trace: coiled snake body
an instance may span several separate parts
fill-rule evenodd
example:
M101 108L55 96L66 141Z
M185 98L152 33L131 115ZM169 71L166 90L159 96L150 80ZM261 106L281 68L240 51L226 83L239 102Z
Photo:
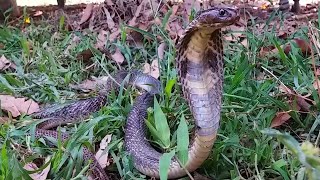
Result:
M239 15L237 9L224 6L217 6L210 9L202 11L196 15L195 19L189 24L178 44L176 62L178 71L179 79L182 85L183 95L187 100L195 121L195 136L192 143L189 147L188 158L185 169L181 167L177 160L173 159L170 165L168 174L168 178L177 178L186 175L186 170L191 172L197 169L207 158L211 151L219 127L223 77L223 49L221 28L230 25L239 20ZM147 108L152 104L154 94L158 93L160 89L160 82L150 76L135 71L131 72L121 71L114 76L117 81L121 83L125 76L130 74L130 78L128 82L132 85L138 86L148 90L136 98L135 102L128 116L125 133L125 147L129 154L132 155L135 168L141 172L149 176L159 178L159 161L162 154L154 149L146 139L144 119L147 117ZM50 118L49 120L39 124L35 134L36 137L49 136L56 138L58 137L57 131L47 130L47 129L70 122L73 122L81 116L86 116L92 112L97 111L106 103L106 95L102 95L89 99L80 101L58 109L46 109L32 115L37 118ZM98 164L91 153L87 150L85 150L86 159L93 159L94 163L91 166L94 175L99 179L109 179L104 171ZM108 90L118 85L110 81L105 86ZM65 140L69 136L63 134L61 139ZM151 88L144 85L149 84L153 85Z

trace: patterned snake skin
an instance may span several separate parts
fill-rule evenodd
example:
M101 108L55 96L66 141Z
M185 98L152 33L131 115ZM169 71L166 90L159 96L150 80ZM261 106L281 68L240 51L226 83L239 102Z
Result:
M192 142L189 146L188 161L185 168L181 168L177 160L173 159L170 165L168 176L169 179L182 177L186 175L186 170L190 172L195 170L206 160L210 153L219 127L223 77L223 49L221 28L228 26L239 20L239 15L237 9L225 6L217 6L210 9L199 12L194 19L187 27L177 46L177 54L176 61L180 83L182 84L183 95L188 102L191 111L195 121L195 136ZM132 77L129 80L127 85L137 86L147 91L137 97L133 106L128 116L125 133L125 148L128 153L132 155L135 168L141 172L151 177L159 178L159 160L162 154L154 149L149 143L146 138L144 121L147 115L147 108L151 106L153 102L154 95L159 93L160 82L152 77L140 73L120 72L114 76L117 81L121 83L125 76L131 73ZM57 132L47 129L64 124L68 122L74 122L82 116L86 116L91 113L100 109L106 102L106 94L89 99L76 102L67 106L60 108L49 108L34 114L34 117L41 118L49 118L49 120L39 124L36 133L36 137L50 136L56 138L58 137ZM109 179L104 170L99 166L92 153L85 149L85 159L94 159L91 165L92 175L97 179ZM117 85L111 82L105 86L106 92ZM67 139L69 135L63 134L63 140ZM153 85L150 87L145 84Z

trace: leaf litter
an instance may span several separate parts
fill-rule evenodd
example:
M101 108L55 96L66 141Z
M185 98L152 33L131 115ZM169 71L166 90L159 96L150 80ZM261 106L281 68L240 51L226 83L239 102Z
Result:
M9 69L7 68L11 68L16 69L16 65L9 60L3 55L0 57L0 72Z
M12 116L13 117L17 117L23 114L27 114L29 115L35 112L39 111L39 106L36 102L31 99L26 100L26 98L18 98L8 95L0 95L0 107L2 110L6 110L8 113L9 111Z

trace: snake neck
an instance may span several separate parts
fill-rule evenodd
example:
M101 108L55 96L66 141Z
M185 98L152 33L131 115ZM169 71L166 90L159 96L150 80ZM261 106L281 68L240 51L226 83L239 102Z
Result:
M216 133L219 125L221 104L221 98L223 75L223 56L222 58L223 46L221 36L221 29L216 30L208 29L195 30L193 33L186 32L193 35L188 37L184 37L181 42L182 46L187 48L180 48L178 55L178 66L177 66L180 77L180 81L182 84L183 95L187 100L193 114L199 135L208 136Z

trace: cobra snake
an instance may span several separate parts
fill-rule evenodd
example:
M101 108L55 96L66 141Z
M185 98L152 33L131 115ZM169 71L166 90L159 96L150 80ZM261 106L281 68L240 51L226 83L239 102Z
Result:
M172 158L168 172L169 179L185 176L187 171L191 172L195 170L206 160L210 153L216 138L220 122L220 115L222 96L223 72L223 51L222 34L221 29L234 23L239 20L239 13L237 9L233 7L221 6L216 6L206 10L199 11L195 17L186 28L177 45L176 67L178 71L178 79L182 86L183 95L187 101L194 118L195 124L194 136L189 146L188 155L188 161L183 169L176 158ZM106 89L104 93L92 98L75 102L62 107L52 107L46 108L32 115L35 118L49 118L47 120L38 124L35 133L36 138L47 136L58 138L57 131L47 129L68 123L72 123L97 111L107 103L107 92L113 88L117 88L122 81L129 75L129 78L124 85L131 85L139 87L146 90L143 94L137 97L128 115L125 130L125 150L132 156L134 167L142 173L148 176L153 177L160 178L159 171L159 161L162 154L154 149L150 144L146 138L146 127L144 121L147 116L147 108L151 106L153 101L154 95L160 92L160 87L161 83L156 79L150 76L137 71L120 71L113 76L115 81L109 81L101 86L100 89ZM97 161L92 153L85 148L84 153L85 160L94 160L90 165L92 171L92 175L98 179L109 179L107 175ZM60 137L65 140L70 136L62 133Z

